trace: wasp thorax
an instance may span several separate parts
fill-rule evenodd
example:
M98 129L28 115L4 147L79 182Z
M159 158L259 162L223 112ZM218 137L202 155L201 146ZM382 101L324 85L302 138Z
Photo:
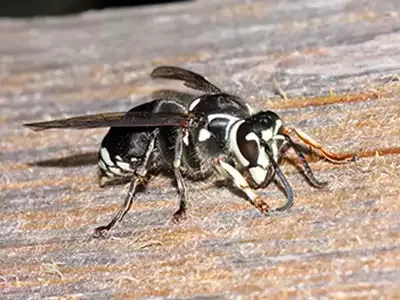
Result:
M282 123L279 117L274 113L270 111L262 111L244 120L237 125L233 134L235 134L235 146L233 150L236 155L237 160L250 174L254 182L259 186L265 185L266 183L270 181L274 173L273 167L270 161L270 157L277 157L278 148L274 139L277 135Z

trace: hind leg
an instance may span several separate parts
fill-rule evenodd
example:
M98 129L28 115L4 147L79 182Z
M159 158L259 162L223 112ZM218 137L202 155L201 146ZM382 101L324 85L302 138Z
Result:
M129 210L132 204L134 195L138 184L140 180L140 178L134 175L132 178L129 188L128 193L123 204L118 212L113 218L109 224L95 228L93 235L96 238L103 236L109 231L113 228L116 223L122 220L125 215Z
M94 238L102 237L114 227L117 222L121 221L126 214L129 210L132 204L134 195L138 184L146 182L146 177L150 158L155 146L155 141L157 134L154 135L147 147L143 160L140 165L136 170L135 173L132 177L128 193L123 204L117 214L113 218L109 224L95 228L93 235Z

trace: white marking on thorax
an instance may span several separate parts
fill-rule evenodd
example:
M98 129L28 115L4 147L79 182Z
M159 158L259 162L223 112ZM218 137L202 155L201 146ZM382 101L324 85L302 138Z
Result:
M246 167L249 165L249 161L243 156L238 146L237 141L237 132L239 127L244 121L245 120L240 120L235 123L234 123L232 127L229 131L229 143L231 150L240 164L242 165L240 166Z
M210 138L211 136L211 132L206 129L202 128L201 130L200 128L198 139L199 142L202 142Z
M233 124L239 120L240 120L239 118L229 115L221 113L217 113L219 114L210 114L208 117L208 122L210 123L212 120L217 119L225 119L229 120L227 126L226 124L225 133L224 139L227 140L228 140L229 136L229 133Z
M212 114L208 115L208 122L210 122L215 119L219 118L223 119L227 119L231 121L233 120L234 121L238 120L240 118L237 118L237 117L222 113L215 113L217 114Z
M114 164L110 157L110 156L107 149L104 146L102 149L101 147L100 153L101 157L105 163L106 164L109 166L113 166Z
M190 103L188 108L190 112L191 111L198 105L198 104L201 100L201 98L196 98L198 99L195 99Z
M118 155L117 156L116 154L115 159L119 161L123 161L122 157Z

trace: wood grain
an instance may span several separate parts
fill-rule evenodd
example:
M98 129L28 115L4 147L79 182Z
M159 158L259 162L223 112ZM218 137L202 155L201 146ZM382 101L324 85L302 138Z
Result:
M3 299L59 297L83 299L136 298L156 296L178 298L294 298L400 298L400 292L400 49L400 12L397 0L367 1L266 1L204 0L175 4L93 12L68 17L21 20L0 19L0 125L0 287ZM168 222L177 206L177 195L168 178L160 177L151 181L147 190L139 194L130 212L107 240L91 240L92 229L110 220L117 210L126 192L125 186L98 187L96 172L96 150L106 130L32 132L22 127L22 123L83 114L128 110L134 103L148 99L160 89L174 89L185 91L180 83L150 80L149 75L154 67L163 64L184 66L203 74L219 87L243 97L257 109L273 109L289 124L301 128L333 151L359 154L359 161L338 166L310 156L311 166L319 178L331 182L326 189L311 188L293 165L286 162L282 166L295 192L295 205L289 212L263 217L253 207L227 188L215 186L214 181L188 182L191 215L185 223L174 225ZM262 192L272 206L282 204L285 196L272 184ZM274 81L288 94L285 101L278 95Z

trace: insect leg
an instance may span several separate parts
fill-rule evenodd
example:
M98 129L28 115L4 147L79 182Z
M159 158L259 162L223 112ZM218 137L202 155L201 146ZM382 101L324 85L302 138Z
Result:
M303 154L297 146L289 136L285 135L284 136L285 140L289 143L290 147L293 148L300 159L302 165L304 169L304 171L303 169L304 174L311 184L315 186L316 187L321 188L327 185L327 182L321 182L315 178L315 177L310 167Z
M186 186L185 186L183 178L179 169L174 169L174 175L176 180L178 192L180 197L178 210L174 213L172 220L172 222L177 223L181 221L186 218L187 205L186 196Z
M129 210L132 204L134 195L138 184L145 181L145 177L147 173L147 166L150 159L151 154L154 149L156 136L159 131L155 130L152 136L152 138L147 148L145 153L144 158L141 164L138 168L135 175L133 175L127 195L123 204L117 214L113 218L109 224L95 228L93 235L96 238L104 236L107 232L111 230L117 222L121 221L125 215Z
M187 129L185 128L180 128L177 132L174 149L174 155L173 168L175 169L179 169L181 165L181 160L183 149L182 141L185 134L187 134Z
M139 178L136 176L134 174L129 187L128 193L123 204L118 212L113 218L109 224L95 228L93 235L93 237L98 238L103 236L109 231L113 228L116 223L122 220L122 219L129 210L132 204L134 194L138 183L139 183Z
M244 192L247 196L250 202L258 209L263 213L266 213L270 211L270 208L268 204L251 188L246 180L240 172L235 168L229 164L223 161L223 159L217 159L216 161L217 167L219 167L225 176L233 181L234 185Z
M174 170L174 174L180 199L179 200L179 207L177 211L173 214L172 222L177 223L186 217L187 203L186 198L187 200L186 188L183 177L179 169L181 165L181 160L183 149L182 141L184 133L187 135L186 128L180 128L178 132L175 143L175 149L173 165Z
M328 160L334 163L346 162L357 158L353 155L351 154L347 154L333 153L328 151L323 148L324 147L300 129L293 127L285 127L287 128L283 128L282 133L286 135L288 135L293 132L305 143L313 148L314 148L320 151L323 156L324 157Z

